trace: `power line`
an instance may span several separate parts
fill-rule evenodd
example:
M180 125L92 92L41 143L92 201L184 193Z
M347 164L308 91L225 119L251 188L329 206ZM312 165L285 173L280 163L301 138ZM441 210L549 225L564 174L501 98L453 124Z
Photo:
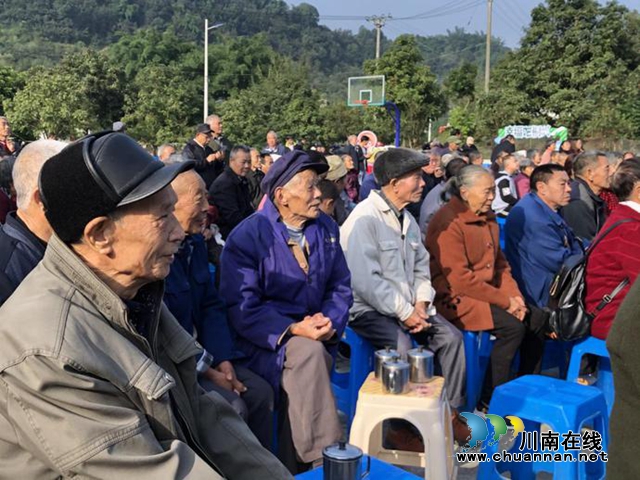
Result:
M382 15L376 16L366 17L366 20L373 23L376 30L376 59L380 59L381 47L381 32L383 27L384 27L387 20L391 19L391 15Z

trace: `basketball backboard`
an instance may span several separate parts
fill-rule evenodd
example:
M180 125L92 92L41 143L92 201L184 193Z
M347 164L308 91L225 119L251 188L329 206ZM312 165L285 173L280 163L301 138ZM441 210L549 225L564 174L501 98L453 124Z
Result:
M375 106L383 106L385 103L385 79L384 75L349 77L348 82L348 100L347 105L350 107Z

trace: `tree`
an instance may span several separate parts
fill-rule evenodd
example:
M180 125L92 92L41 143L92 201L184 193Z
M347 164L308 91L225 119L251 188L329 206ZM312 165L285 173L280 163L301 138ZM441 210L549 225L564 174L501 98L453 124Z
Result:
M132 136L142 142L157 146L166 142L184 142L194 135L195 124L202 122L202 91L199 79L189 76L180 65L158 65L152 64L139 71L133 83L132 88L126 99L124 119Z
M398 105L402 114L402 140L404 145L413 146L421 144L430 119L436 119L446 111L446 100L433 74L425 63L414 36L410 35L400 35L380 59L365 61L364 69L368 75L385 75L386 99ZM383 133L383 138L388 138L392 129L385 113L378 113L377 118L382 121Z
M473 101L475 97L476 82L478 75L478 70L477 66L471 63L465 62L459 67L450 71L443 84L446 93L449 99L453 101L460 101L466 99Z
M107 57L102 53L90 50L86 50L78 54L74 54L64 59L61 64L52 69L36 68L29 72L24 87L16 93L12 101L7 102L7 113L11 118L15 129L27 138L33 138L39 134L60 138L75 138L91 130L98 130L111 126L112 122L120 119L124 100L119 72L112 67Z
M519 50L507 56L492 73L491 94L481 100L478 115L485 127L494 132L506 123L521 121L548 123L567 126L572 134L605 135L621 135L630 129L623 111L628 96L637 97L638 89L627 83L640 66L640 17L614 1L602 7L594 0L548 0L532 10L532 22L526 31ZM494 102L508 103L512 116L505 115L504 106L495 106Z
M248 88L239 92L236 96L221 104L220 110L225 122L225 129L232 141L256 146L264 144L266 132L272 129L282 134L290 134L298 137L319 138L323 135L322 120L320 113L320 94L309 86L309 70L289 60L282 59L278 62L278 66L271 68L266 77Z
M192 53L198 47L191 42L187 42L179 38L170 29L162 32L154 28L143 28L131 34L122 35L117 42L109 46L107 53L123 72L127 81L132 81L143 68L150 65L167 65L183 61L185 55Z
M270 46L266 35L262 33L252 36L232 38L226 37L220 42L213 44L210 50L210 69L211 69L209 90L211 97L215 100L221 100L226 99L251 85L260 78L267 74L270 68L275 66L276 54Z
M11 68L5 67L0 67L0 115L4 115L4 110L3 105L12 99L17 91L24 85L24 76Z
M486 51L486 35L482 32L470 33L459 27L455 27L453 31L448 30L447 34L433 35L426 37L417 37L419 48L434 74L440 79L444 79L450 71L470 62L478 68L484 68ZM493 66L501 60L509 50L501 39L492 36L491 43L491 65Z

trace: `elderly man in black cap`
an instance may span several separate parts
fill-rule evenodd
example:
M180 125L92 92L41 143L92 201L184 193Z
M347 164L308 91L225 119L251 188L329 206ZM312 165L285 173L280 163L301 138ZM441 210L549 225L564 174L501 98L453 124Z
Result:
M222 277L221 292L227 303L230 324L237 334L238 346L246 355L246 365L271 383L286 408L280 416L285 422L279 441L281 459L292 471L301 470L321 460L323 448L341 438L341 431L330 383L332 356L345 326L352 301L349 273L339 241L338 225L320 210L320 192L317 187L318 175L327 172L328 164L313 159L305 152L296 150L286 154L272 166L262 182L262 188L268 198L262 210L243 221L228 237L222 256ZM291 436L296 457L287 455L291 452Z
M424 155L408 149L396 148L380 154L374 165L374 174L381 187L371 192L367 199L358 204L341 228L341 243L352 275L351 280L354 297L350 326L377 348L392 347L405 354L415 340L435 353L437 366L446 380L446 389L451 407L460 407L464 403L465 381L465 365L462 333L437 313L433 304L435 292L430 279L429 254L422 242L419 225L405 207L420 198L424 183L421 170L428 162ZM419 445L415 450L424 451Z
M193 166L192 161L169 166L155 160L126 134L107 132L86 137L72 144L43 164L38 187L53 232L43 259L0 310L0 335L4 340L0 355L0 472L8 478L164 478L223 479L292 478L285 468L260 444L228 404L214 393L205 394L196 384L196 358L203 350L162 304L163 282L185 233L173 213L177 197L170 184L177 175Z
M214 133L211 129L209 124L204 123L197 126L195 137L186 144L183 150L183 155L186 159L191 160L195 163L195 169L201 176L205 182L206 188L209 189L211 185L215 180L224 170L224 162L225 152L221 149L215 152L210 148L208 144Z

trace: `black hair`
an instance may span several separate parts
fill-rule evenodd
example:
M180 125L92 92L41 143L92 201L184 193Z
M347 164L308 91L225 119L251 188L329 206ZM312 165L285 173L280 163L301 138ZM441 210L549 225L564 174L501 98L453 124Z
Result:
M635 186L640 180L640 160L633 158L621 163L613 177L611 183L611 189L621 202L628 200Z
M576 175L580 175L588 168L597 166L600 157L608 157L605 153L598 151L587 151L579 154L573 161L573 170Z
M340 195L340 193L335 183L329 180L324 179L318 183L318 188L321 193L321 200L328 199L337 200Z
M468 152L469 163L473 164L474 161L482 157L482 154L478 151L472 150Z
M531 175L530 180L530 189L535 192L537 192L537 183L541 182L546 184L549 180L554 174L554 172L567 172L563 166L556 164L549 163L538 166L534 169Z
M230 153L229 158L231 161L239 152L243 152L249 154L250 154L250 147L249 147L245 145L236 145L231 149Z

